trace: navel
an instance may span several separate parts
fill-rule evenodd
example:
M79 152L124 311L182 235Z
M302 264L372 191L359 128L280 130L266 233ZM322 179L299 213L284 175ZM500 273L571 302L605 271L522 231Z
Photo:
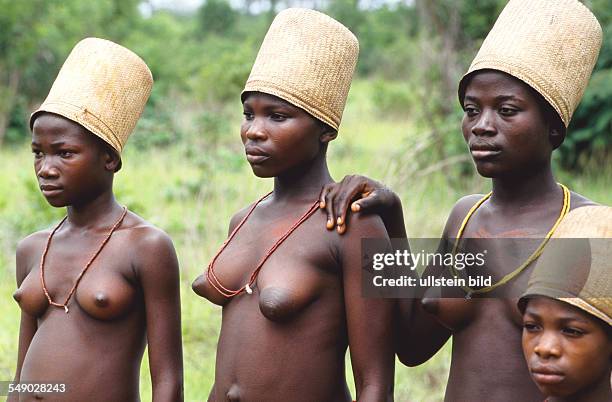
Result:
M226 395L226 400L229 402L238 402L241 400L240 397L240 389L238 385L237 384L233 384L228 391Z

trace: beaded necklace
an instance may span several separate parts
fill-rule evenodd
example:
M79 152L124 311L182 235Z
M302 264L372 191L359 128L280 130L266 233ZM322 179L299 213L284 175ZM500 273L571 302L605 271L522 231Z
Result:
M543 240L537 248L521 265L511 272L507 274L496 283L479 289L474 289L468 286L461 286L466 293L465 299L471 299L472 295L477 294L482 294L487 293L505 284L517 276L522 272L534 261L540 256L549 240L559 225L570 209L570 191L565 185L558 183L563 191L563 204L559 216L554 224ZM454 257L458 248L461 237L469 220L476 211L485 201L491 197L492 192L490 192L483 197L469 210L460 227L457 233L455 242L452 251ZM458 277L458 273L453 264L451 268L455 277Z
M47 254L50 247L51 241L54 235L67 219L67 216L62 219L49 235L41 258L40 269L40 277L43 291L50 305L63 308L67 314L70 311L67 305L77 288L80 281L95 259L109 240L114 231L119 227L127 213L127 208L123 206L123 211L120 217L111 229L97 250L89 260L77 277L68 295L63 303L58 303L53 301L47 289L44 277L44 267Z
M207 279L214 289L226 298L232 298L243 292L249 294L253 293L252 287L255 282L260 271L266 261L279 246L305 221L319 209L319 201L314 202L312 206L289 228L287 232L280 237L265 254L259 263L251 274L247 283L238 289L229 289L221 284L214 271L214 264L219 256L228 245L248 219L259 203L272 194L272 191L262 197L254 203L245 216L235 228L222 245L209 264L206 274Z

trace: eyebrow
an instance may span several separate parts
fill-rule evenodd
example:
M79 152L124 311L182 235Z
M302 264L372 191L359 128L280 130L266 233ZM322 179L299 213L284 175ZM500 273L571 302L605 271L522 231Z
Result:
M523 99L514 95L500 95L496 97L495 96L495 100L499 102L500 101L514 100L515 101L523 101ZM476 102L480 99L478 98L470 95L466 95L464 98L464 102L466 100Z
M559 321L563 324L567 324L569 322L579 322L584 324L588 324L590 322L589 321L578 315L565 315L561 316L558 316L554 317L555 321ZM525 316L528 317L533 318L537 320L541 320L543 318L538 314L528 310L525 312Z
M65 141L55 141L50 144L50 146L54 148L58 148L63 146L66 144ZM32 141L31 144L32 147L36 146L39 147L42 145L38 142Z

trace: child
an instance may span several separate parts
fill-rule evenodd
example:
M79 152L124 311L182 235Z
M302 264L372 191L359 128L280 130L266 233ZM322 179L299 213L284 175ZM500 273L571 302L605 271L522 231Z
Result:
M547 402L573 401L578 402L612 400L610 384L612 345L612 280L610 276L612 264L612 252L606 243L612 235L612 207L597 206L580 208L570 213L560 226L555 237L580 238L586 237L590 239L564 239L550 245L541 257L535 268L526 291L518 305L523 314L524 325L522 339L523 350L532 378L542 393L548 397Z

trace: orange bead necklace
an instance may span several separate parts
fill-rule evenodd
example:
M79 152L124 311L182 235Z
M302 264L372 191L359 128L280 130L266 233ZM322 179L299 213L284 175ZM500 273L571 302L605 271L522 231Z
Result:
M85 273L110 239L110 238L113 233L120 225L126 216L127 208L123 206L123 211L120 217L111 229L97 250L89 260L77 277L68 295L63 303L58 303L53 301L47 289L44 277L44 269L46 257L48 253L53 236L66 220L67 216L62 219L49 235L41 258L40 269L40 277L43 291L50 305L63 308L67 314L69 310L67 305L77 288L80 281Z
M288 229L288 231L279 238L266 253L257 266L251 274L247 283L238 289L229 289L221 284L214 271L214 264L219 256L228 245L253 212L259 203L272 194L272 191L262 197L254 203L245 216L234 229L210 262L206 273L206 277L209 283L222 295L227 298L232 298L243 292L251 295L253 291L252 288L262 267L266 261L279 246L305 221L319 209L319 199Z

